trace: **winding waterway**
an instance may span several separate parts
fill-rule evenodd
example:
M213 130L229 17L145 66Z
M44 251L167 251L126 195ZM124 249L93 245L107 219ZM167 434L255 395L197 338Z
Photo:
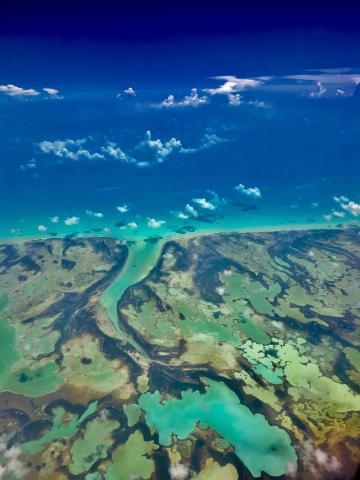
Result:
M117 306L119 301L127 288L139 282L146 277L155 266L159 258L164 241L158 241L153 243L143 241L139 241L129 246L129 253L124 267L116 279L109 287L104 290L100 300L102 307L106 310L113 325L119 336L130 343L137 349L141 349L132 338L127 335L126 332L122 331L119 325L118 320Z

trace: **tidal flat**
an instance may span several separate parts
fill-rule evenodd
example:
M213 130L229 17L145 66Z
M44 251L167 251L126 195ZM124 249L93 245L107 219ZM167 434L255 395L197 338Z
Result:
M134 480L169 480L182 471L184 480L273 478L314 479L314 471L320 479L352 479L360 462L360 334L360 230L355 227L331 229L190 235L156 241L125 242L111 237L71 237L12 241L0 244L0 460L4 480L20 478L27 480Z

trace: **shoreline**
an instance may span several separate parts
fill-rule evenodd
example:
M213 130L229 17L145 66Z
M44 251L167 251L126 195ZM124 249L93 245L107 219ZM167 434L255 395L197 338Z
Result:
M360 224L352 220L338 224L326 224L322 223L302 224L285 224L281 226L276 226L272 225L256 227L227 228L202 230L181 234L174 232L164 235L158 237L163 242L178 239L192 239L203 236L219 235L224 234L272 233L279 232L305 231L322 230L332 230L354 228L360 228ZM130 237L126 238L122 238L112 232L105 234L103 232L100 234L88 234L78 233L65 235L47 236L36 235L32 236L18 236L0 237L0 243L4 244L21 243L29 241L41 241L52 239L64 239L72 236L79 239L84 238L114 238L126 243L129 242L144 242L152 236L137 238Z

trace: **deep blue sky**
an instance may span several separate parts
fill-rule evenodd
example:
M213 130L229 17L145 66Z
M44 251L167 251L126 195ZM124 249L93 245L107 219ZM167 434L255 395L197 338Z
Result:
M6 2L1 6L0 35L1 78L3 83L29 82L54 83L61 87L67 84L102 88L112 85L113 79L120 76L124 81L151 86L168 81L181 83L200 80L206 76L220 74L258 75L290 72L308 68L358 66L360 46L360 7L353 2L266 1L246 2L230 0L225 2L197 1L118 2L106 0L92 2L80 0L73 2L58 2L28 1Z
M309 1L305 0L279 1L264 0L250 1L229 0L223 2L207 0L187 1L140 1L124 2L111 0L93 1L77 0L73 2L59 1L21 1L7 2L1 6L1 26L2 34L49 37L62 36L75 38L84 37L90 38L127 41L142 40L147 41L168 39L177 36L210 36L243 32L261 32L278 29L287 30L307 30L317 28L347 32L358 29L360 19L358 2L342 1Z

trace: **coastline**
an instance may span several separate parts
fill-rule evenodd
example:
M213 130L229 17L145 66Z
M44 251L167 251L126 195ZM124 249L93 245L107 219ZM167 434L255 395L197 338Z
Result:
M247 226L236 228L228 228L200 229L197 231L180 234L176 232L163 233L158 237L162 242L180 239L192 239L200 236L204 236L224 234L241 233L245 234L250 233L284 232L299 231L330 230L352 228L360 228L360 223L351 219L346 222L336 223L330 223L292 224L284 224L280 226L268 225L256 227L251 227ZM82 233L70 233L67 235L59 235L53 236L45 235L32 235L0 237L0 243L9 244L23 243L29 241L38 241L52 239L63 239L71 237L78 238L89 238L93 237L100 238L114 238L124 242L143 242L152 237L146 236L136 237L136 235L130 236L119 235L115 232L106 233L102 232Z

